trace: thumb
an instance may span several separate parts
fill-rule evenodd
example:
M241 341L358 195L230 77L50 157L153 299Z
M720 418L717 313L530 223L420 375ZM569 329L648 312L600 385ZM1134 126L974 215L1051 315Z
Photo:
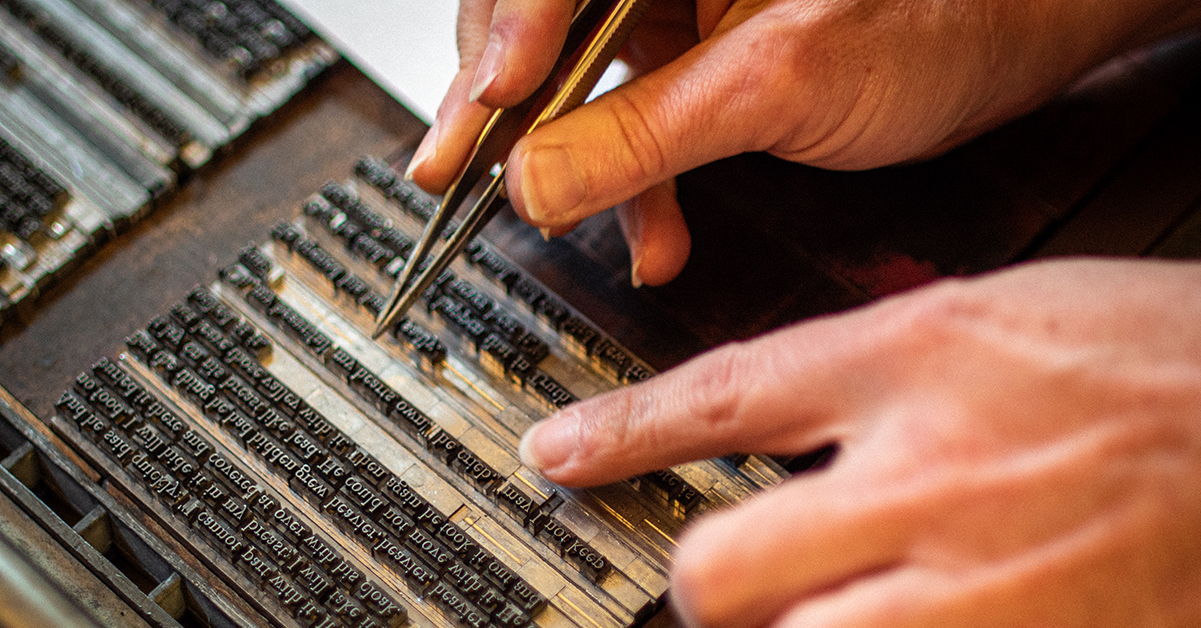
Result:
M529 429L523 437L519 451L522 461L556 483L579 486L602 484L688 461L740 451L774 454L803 452L831 442L843 442L855 428L843 419L856 413L852 408L872 398L868 394L848 394L847 388L859 385L846 373L865 370L865 343L849 334L841 316L791 327L750 341L729 344L643 382L572 404Z
M573 223L618 204L675 175L708 162L745 151L767 148L771 144L762 137L776 130L773 117L760 114L762 108L771 107L779 95L761 101L759 90L785 89L763 75L773 71L748 62L729 37L721 36L703 42L672 62L607 93L522 138L510 154L505 181L516 212L533 225L545 227ZM759 78L747 78L748 71Z

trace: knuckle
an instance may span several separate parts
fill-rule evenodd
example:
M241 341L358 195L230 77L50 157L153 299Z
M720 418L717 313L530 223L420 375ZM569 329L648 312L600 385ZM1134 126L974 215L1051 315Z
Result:
M748 380L753 365L752 354L744 343L733 343L710 355L699 375L686 383L687 389L680 391L688 407L700 426L719 437L735 429L741 416L742 400L750 384Z
M629 90L613 90L605 100L621 140L621 145L627 153L619 166L628 180L657 180L664 176L668 155L672 149L667 144L665 126L655 111L648 106L645 99L632 96Z
M994 312L987 297L983 298L970 289L965 289L967 285L962 279L952 278L942 280L928 288L902 298L899 302L901 306L895 318L896 324L891 331L898 336L919 339L932 339L945 338L966 325L973 325L989 318Z
M709 355L686 372L667 374L651 381L611 393L603 399L603 411L595 411L598 406L570 406L562 412L569 413L578 426L578 451L594 459L626 455L630 452L665 452L680 447L681 423L668 417L682 417L692 430L705 433L705 440L720 440L735 436L744 418L742 398L751 384L750 361L751 355L743 344L731 344Z
M579 446L578 451L603 457L614 451L621 451L632 439L632 423L636 405L633 399L633 391L621 391L608 401L605 412L577 412Z

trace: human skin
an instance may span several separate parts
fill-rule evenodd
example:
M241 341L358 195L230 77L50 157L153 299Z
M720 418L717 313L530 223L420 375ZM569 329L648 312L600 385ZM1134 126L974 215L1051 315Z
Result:
M1092 68L1115 55L1201 23L1201 3L1189 0L698 0L654 0L624 55L638 78L523 138L509 156L505 182L515 210L530 223L560 234L588 216L616 205L629 242L635 281L658 286L676 276L688 257L690 241L672 186L673 176L705 163L746 151L764 151L779 157L825 168L863 169L933 156L1037 106ZM536 87L557 57L575 0L462 0L459 16L460 69L439 109L435 123L412 160L406 174L430 192L441 192L454 177L492 109L516 104Z
M529 430L521 444L522 459L555 482L590 486L688 460L739 451L795 455L832 442L842 447L832 464L699 522L681 540L673 573L673 603L688 626L858 627L879 626L1201 626L1201 275L1196 263L1063 260L1029 265L974 279L947 280L846 313L795 325L764 337L719 348L645 383L573 405ZM676 275L688 256L689 237L674 196L673 175L709 161L751 149L826 168L866 168L933 156L1040 104L1104 60L1201 22L1201 3L1170 0L768 0L753 2L656 0L626 55L639 78L525 137L509 157L506 183L517 212L534 224L561 233L583 218L618 203L636 280L658 285ZM561 43L572 3L561 0L464 0L460 12L461 69L408 173L421 186L438 192L453 176L492 107L514 104L538 83Z
M521 446L522 459L554 482L592 486L690 460L744 451L794 455L834 442L842 448L828 469L796 477L729 510L703 518L686 533L675 554L672 601L688 626L738 627L1182 627L1201 624L1201 387L1201 264L1189 263L1071 260L1029 265L978 278L946 280L854 311L795 325L754 340L724 346L645 382L574 404L529 430Z

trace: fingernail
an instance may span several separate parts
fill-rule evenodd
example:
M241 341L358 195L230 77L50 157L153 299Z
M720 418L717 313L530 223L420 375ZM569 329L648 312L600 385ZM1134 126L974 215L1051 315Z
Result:
M559 147L551 147L534 150L524 155L521 161L520 190L527 218L533 223L554 222L557 217L575 208L586 198L587 192L585 182L567 150Z
M567 461L578 442L577 428L575 421L552 418L535 424L524 435L519 445L519 457L526 466L542 471L555 468Z
M438 121L435 120L419 145L409 163L403 178L407 181L412 181L413 174L418 167L429 160L436 154L438 139L439 128Z
M634 288L641 288L644 283L640 275L640 269L642 262L642 239L644 214L639 203L639 199L634 199L619 208L619 223L630 252L631 262L631 283Z
M550 228L546 227L538 229L544 241L549 242L551 235Z
M504 48L502 39L494 35L489 37L488 43L476 72L469 95L469 102L476 102L497 77L503 68L504 60Z

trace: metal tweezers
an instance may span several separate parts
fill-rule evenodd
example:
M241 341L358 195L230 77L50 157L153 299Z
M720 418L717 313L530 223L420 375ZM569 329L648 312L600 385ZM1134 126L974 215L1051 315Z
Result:
M578 8L569 28L563 51L543 84L526 100L512 107L498 110L491 117L477 140L471 156L449 188L409 256L377 321L373 338L378 338L404 315L434 280L499 211L508 200L504 189L505 161L518 139L534 129L582 104L628 37L651 0L584 0ZM459 207L478 183L490 173L492 178L485 191L453 232L441 250L425 262L437 241L442 237Z

